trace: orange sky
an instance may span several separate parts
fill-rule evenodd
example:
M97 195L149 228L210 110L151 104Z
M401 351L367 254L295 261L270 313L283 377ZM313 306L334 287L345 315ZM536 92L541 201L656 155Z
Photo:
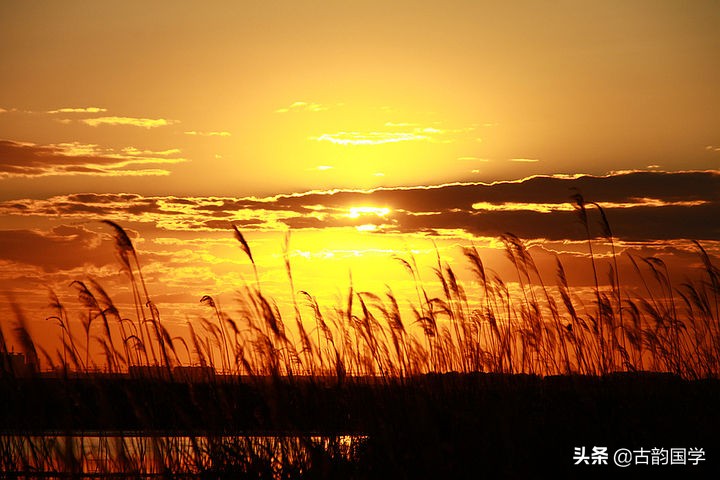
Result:
M43 285L49 284L71 297L70 280L92 276L122 296L123 285L104 218L118 222L132 232L157 300L172 319L191 317L201 294L222 294L231 305L234 291L253 275L229 228L233 223L245 233L256 253L262 280L280 300L288 293L282 266L283 232L293 230L290 248L297 286L331 302L348 284L350 270L360 289L408 288L408 276L393 256L417 255L430 282L436 249L470 282L461 247L475 243L501 275L513 275L496 237L509 230L528 241L552 279L556 254L571 265L570 276L577 285L589 285L583 234L568 198L577 191L605 206L621 251L660 256L685 274L698 264L689 240L701 240L711 253L717 253L720 234L717 226L720 155L720 5L715 1L493 2L293 2L15 2L0 3L0 284L0 289L36 313L47 303Z
M43 145L72 143L96 145L92 154L121 153L127 148L171 154L146 154L158 162L130 165L122 171L173 172L160 183L155 176L107 176L91 180L102 191L173 194L265 195L315 189L431 184L452 181L515 179L538 173L606 173L610 170L656 167L667 170L716 168L719 160L718 139L720 64L719 8L716 2L619 1L605 2L389 2L221 2L152 2L122 2L88 5L84 2L3 2L0 39L2 44L0 129L6 139ZM88 177L10 178L3 190L3 197L87 190ZM90 107L94 112L61 111ZM180 163L161 162L171 157Z

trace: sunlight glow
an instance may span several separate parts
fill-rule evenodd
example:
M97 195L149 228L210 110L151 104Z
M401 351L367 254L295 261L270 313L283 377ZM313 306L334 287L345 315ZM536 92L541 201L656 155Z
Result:
M383 217L387 216L390 212L390 208L382 208L366 206L362 206L358 207L351 207L347 216L350 218L357 218L365 214L373 214L378 216Z

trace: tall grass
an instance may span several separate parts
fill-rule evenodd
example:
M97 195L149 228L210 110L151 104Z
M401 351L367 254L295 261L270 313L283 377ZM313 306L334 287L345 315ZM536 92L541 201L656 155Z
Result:
M129 436L112 434L98 436L88 435L0 436L0 472L13 472L13 478L55 477L60 472L64 478L219 478L292 479L310 475L318 478L345 477L352 472L352 466L364 441L364 437L330 437L258 436L248 437L226 436L205 437L152 435L148 436Z
M601 207L575 196L579 217L586 232L588 269L594 273L590 300L568 284L565 266L557 259L555 272L541 272L524 241L509 233L500 237L515 276L506 279L489 269L473 244L463 250L475 281L461 283L454 266L443 260L436 248L433 285L424 280L415 257L394 257L412 281L414 294L407 314L390 286L382 293L357 291L350 276L346 295L334 305L322 306L311 291L296 291L287 236L283 250L292 314L284 318L275 301L264 292L251 247L237 227L232 230L254 273L254 283L241 290L231 316L211 293L199 298L206 315L187 324L185 336L167 329L145 283L139 257L127 233L118 223L105 222L114 232L117 252L133 296L132 313L126 316L99 282L77 280L70 285L77 295L82 319L78 326L53 290L46 324L58 329L59 345L53 352L33 340L20 307L15 305L17 320L12 332L26 358L66 377L78 374L102 390L110 385L92 373L127 374L135 383L120 383L127 398L150 398L158 385L172 388L181 383L202 383L212 401L201 405L216 405L220 416L231 419L240 404L224 386L249 381L261 385L268 417L280 425L293 401L285 387L300 377L311 380L295 384L311 398L320 390L303 390L308 385L330 385L340 400L354 391L336 387L372 377L370 398L381 393L384 384L414 385L410 392L421 393L415 402L407 402L405 390L387 389L387 397L416 408L399 422L408 432L393 432L393 427L375 428L372 433L383 438L327 436L225 436L215 423L207 433L187 432L166 436L152 432L157 405L133 405L135 415L150 432L146 436L123 433L96 436L75 432L36 434L24 432L0 436L0 470L18 477L59 473L70 478L114 476L119 472L136 477L197 475L212 479L226 474L238 478L372 478L377 471L365 476L357 469L369 458L395 471L416 463L405 449L421 448L445 471L444 454L426 441L440 428L463 430L474 404L450 426L444 424L445 412L423 397L462 399L476 387L449 382L438 388L450 388L445 396L433 390L433 376L410 378L429 373L462 372L551 375L605 375L613 372L668 371L688 379L720 378L720 271L702 245L694 243L701 266L697 279L678 282L660 258L628 256L642 290L639 294L622 283L612 230ZM377 403L378 424L383 426L404 413ZM3 361L0 378L12 391L16 374ZM600 214L602 235L594 235L588 217L593 207ZM457 443L475 445L482 436L471 428ZM610 260L597 258L597 242L610 244ZM7 331L0 327L0 354L9 355ZM456 446L465 461L478 452ZM88 391L67 382L67 392ZM191 399L204 389L187 388ZM608 282L602 285L600 276L606 267ZM503 414L502 405L495 411L481 415ZM416 430L418 439L406 437Z
M187 324L187 335L170 335L146 286L138 254L123 227L107 220L114 233L117 252L133 296L133 315L125 318L103 287L95 281L71 283L84 310L81 331L68 318L67 310L54 292L50 293L52 313L47 319L59 329L60 347L52 353L34 345L20 313L16 333L21 348L29 355L40 355L49 368L70 373L99 370L115 373L132 371L171 379L174 367L192 365L208 366L223 374L259 376L331 376L341 380L348 375L399 378L431 372L477 372L603 375L611 372L651 370L675 373L687 378L717 377L720 373L720 272L703 246L695 243L702 266L702 279L675 284L667 266L658 258L628 256L644 292L635 295L621 283L613 234L602 207L575 195L576 207L587 237L587 263L593 274L592 299L584 302L568 283L565 268L558 259L554 280L543 275L523 241L510 233L500 237L516 277L504 279L488 269L474 245L463 250L476 281L463 286L453 268L437 253L433 272L439 286L439 295L432 295L413 257L395 258L413 280L415 295L408 318L390 287L383 293L355 291L351 277L345 301L324 309L310 291L296 291L286 240L283 254L293 314L291 319L284 318L275 301L263 292L251 247L237 227L232 228L241 250L253 267L255 282L241 291L236 317L232 318L210 294L200 299L210 316ZM601 217L601 240L590 231L589 208L595 208ZM595 254L594 242L603 241L611 246L611 259L600 261ZM600 269L606 266L608 281L604 286L599 279Z

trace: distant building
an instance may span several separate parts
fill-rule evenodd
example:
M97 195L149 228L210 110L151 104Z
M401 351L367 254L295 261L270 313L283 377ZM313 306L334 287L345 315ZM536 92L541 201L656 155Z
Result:
M35 375L38 371L37 363L33 361L21 353L7 352L0 352L0 376L9 376L17 378L26 378Z

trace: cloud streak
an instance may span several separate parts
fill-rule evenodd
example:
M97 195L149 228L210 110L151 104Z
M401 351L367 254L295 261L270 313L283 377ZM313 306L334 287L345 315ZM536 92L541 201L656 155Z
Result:
M165 119L161 118L157 119L129 117L111 116L106 116L79 120L81 122L93 127L97 127L102 125L117 126L131 126L149 129L161 127L179 123L178 121Z
M324 133L318 136L308 137L312 141L327 142L338 145L376 145L405 142L412 142L453 143L462 135L473 131L475 127L453 128L442 128L438 125L424 127L413 123L403 123L385 122L386 130L368 131L345 131L333 133Z
M690 239L720 241L720 226L708 220L720 216L720 172L657 172L653 171L596 176L556 177L538 176L515 182L450 184L427 187L382 188L369 191L343 191L311 192L260 199L223 197L147 197L129 194L77 194L54 197L44 200L21 199L0 203L0 215L64 216L80 219L114 218L123 221L150 222L160 229L179 231L207 231L228 229L232 223L263 230L344 228L361 226L368 231L391 233L412 233L432 236L455 232L477 237L495 237L510 231L522 238L561 241L582 241L586 236L571 198L577 191L583 194L587 202L598 202L604 209L616 239L635 242ZM602 237L599 212L588 203L591 233Z
M227 137L231 136L231 133L226 131L185 131L184 134L187 135L192 136L215 137Z
M67 107L58 109L45 112L49 114L74 113L103 113L107 111L107 109L99 107L81 107L77 108L71 107Z
M280 108L274 111L277 113L283 113L303 111L308 112L320 112L329 110L331 108L330 106L312 102L297 101L286 107Z
M321 142L327 142L339 145L374 145L414 141L425 141L430 139L430 137L413 133L379 132L339 132L331 134L323 134L317 137L312 137L309 139Z
M26 142L19 142L7 140L0 140L0 178L24 177L29 178L35 177L76 175L121 176L169 175L170 171L159 167L187 162L185 158L179 157L180 151L176 149L161 151L142 150L134 147L130 147L117 151L92 144L66 143L42 145Z

